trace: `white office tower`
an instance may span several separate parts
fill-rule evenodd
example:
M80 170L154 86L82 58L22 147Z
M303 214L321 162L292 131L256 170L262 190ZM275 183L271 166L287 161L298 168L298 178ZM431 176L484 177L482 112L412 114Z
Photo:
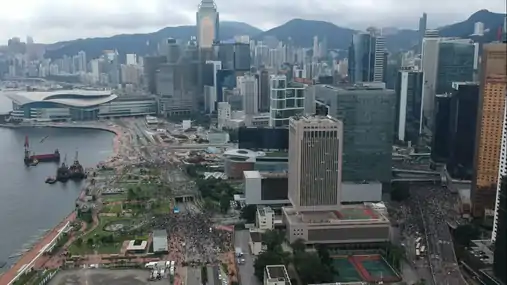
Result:
M272 127L288 126L289 122L289 118L293 116L302 115L305 113L305 98L309 92L305 92L306 87L304 84L292 82L288 82L286 75L270 75L270 112L269 125Z
M502 178L507 175L507 108L504 108L504 116L501 147L498 175L497 189L495 205L495 212L493 225L492 236L492 242L496 241L498 217L499 212L500 212L498 208L500 203L500 190L502 183ZM506 104L507 107L507 101Z
M86 54L84 51L80 51L77 55L77 63L76 70L79 72L86 72L87 70L87 61Z
M126 54L126 64L129 65L137 65L137 55L135 54Z
M385 38L382 36L377 36L376 38L375 45L374 66L373 82L383 82L384 80L384 68L387 68L384 66L385 62L385 55L386 51L385 46Z
M479 36L483 36L484 34L484 23L480 22L476 22L474 25L474 28L473 35Z
M218 128L221 129L228 126L229 121L231 118L231 105L227 102L219 102L217 108L217 110Z
M423 82L424 82L422 94L421 115L419 133L423 133L425 127L424 122L431 128L433 120L433 112L434 108L437 74L439 51L439 43L442 38L429 38L425 37L423 40L421 61L421 65L423 74Z
M341 190L343 131L343 126L342 122L331 117L317 116L298 116L290 119L289 128L289 175L288 180L289 188L288 197L293 206L297 210L338 210L341 205Z
M317 61L320 56L319 51L319 47L318 36L314 36L313 41L313 61Z
M100 63L99 59L94 59L90 61L90 65L91 69L92 79L93 83L98 83L99 81L101 71L100 70Z
M250 74L245 74L247 75L237 77L237 86L239 89L240 93L243 98L243 110L245 113L245 115L253 115L258 113L259 109L258 103L259 99L258 81L255 76Z

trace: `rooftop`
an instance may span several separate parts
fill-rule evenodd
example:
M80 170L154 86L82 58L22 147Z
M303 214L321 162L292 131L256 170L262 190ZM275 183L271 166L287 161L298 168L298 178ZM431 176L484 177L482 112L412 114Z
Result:
M73 89L69 90L38 91L11 92L7 92L6 96L18 105L23 105L33 103L51 103L77 107L88 107L103 104L111 101L117 98L118 96L113 94L110 90L88 90Z
M326 123L337 123L341 122L337 119L330 116L313 115L311 116L297 116L291 117L291 120L298 121L306 123L313 123L317 124Z
M260 216L265 216L267 213L274 214L274 211L269 207L260 207L256 210L258 211Z
M260 172L260 176L263 178L288 178L288 172Z
M262 234L260 232L252 231L250 233L250 237L253 243L254 242L262 242Z
M291 222L298 223L322 224L335 223L348 224L353 223L376 222L387 222L388 220L385 216L370 207L363 205L349 205L345 206L343 204L340 210L299 210L298 212L295 208L289 207L282 208Z
M267 278L270 279L283 279L287 281L289 281L290 280L286 269L284 265L267 265L266 268Z
M288 152L278 151L274 151L276 152L267 152L265 153L265 157L288 157Z

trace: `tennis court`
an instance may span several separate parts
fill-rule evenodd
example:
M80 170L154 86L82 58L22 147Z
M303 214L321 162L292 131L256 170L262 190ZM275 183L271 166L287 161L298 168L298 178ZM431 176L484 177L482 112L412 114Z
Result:
M339 275L335 276L335 278L334 282L356 282L363 281L363 279L357 271L354 265L355 264L352 264L347 256L334 256L332 257L333 261L333 265L335 269L339 272Z
M398 275L380 255L362 255L360 256L353 256L354 262L359 272L361 272L365 280L369 282L377 282L381 281L388 282L396 282L401 280L400 276Z

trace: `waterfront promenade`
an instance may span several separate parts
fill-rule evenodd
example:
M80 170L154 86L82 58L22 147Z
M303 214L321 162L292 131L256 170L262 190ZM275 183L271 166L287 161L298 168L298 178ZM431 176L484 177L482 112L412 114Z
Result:
M8 285L12 284L14 280L24 273L29 271L33 267L35 263L42 255L47 245L51 243L57 236L60 232L60 230L66 226L69 222L73 222L76 218L76 212L72 212L69 216L62 221L59 225L54 228L49 232L27 252L7 271L2 275L0 275L0 284L4 285Z

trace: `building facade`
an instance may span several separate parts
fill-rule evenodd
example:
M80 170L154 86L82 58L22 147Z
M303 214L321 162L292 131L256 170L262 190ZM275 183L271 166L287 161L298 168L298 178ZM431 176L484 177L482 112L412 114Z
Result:
M339 208L341 204L341 173L343 142L343 123L336 119L321 116L309 117L304 116L290 118L289 130L289 199L295 208Z
M387 90L382 86L373 84L346 88L347 89L326 85L315 85L315 97L317 102L324 107L328 115L342 121L344 125L343 144L343 181L378 181L384 183L391 183L392 152L396 98L394 90Z
M476 51L476 45L470 40L443 40L439 42L438 60L435 91L437 94L453 93L452 82L468 82L474 80L474 68L476 57L475 55Z
M237 77L237 86L240 91L240 93L243 97L243 110L246 115L253 115L259 113L259 105L258 107L259 99L259 94L257 78L253 75L247 74L246 75Z
M423 82L423 73L418 70L400 70L398 73L395 90L396 96L395 134L398 141L408 142L409 141L415 142L417 140L419 133L421 106Z
M275 127L288 126L290 117L304 114L305 98L306 93L304 84L288 82L286 75L272 75L270 78L270 126ZM308 100L312 100L309 97Z
M213 0L202 0L198 8L198 12L196 13L197 33L197 43L200 48L208 49L212 48L214 42L219 40L219 14L217 10L217 6Z
M370 33L360 33L353 36L352 42L349 48L348 63L349 82L353 83L364 82L384 82L385 56L385 38L381 36Z
M341 211L300 211L293 208L283 208L283 221L287 228L287 239L291 243L301 238L306 244L335 244L384 243L390 240L390 226L389 221L386 217L370 208L363 206L342 206ZM355 215L359 213L364 213L361 215Z
M471 180L473 172L473 166L474 148L476 136L476 131L479 96L479 85L475 82L454 82L453 86L455 90L451 98L449 146L449 155L446 166L448 172L452 178L458 179Z
M507 254L506 256L507 248L507 179L504 179L505 175L499 183L500 186L497 195L497 203L495 213L495 222L494 241L495 245L494 258L493 270L496 277L506 284L507 282L507 271L505 270L507 267ZM503 169L503 173L505 173L506 169Z
M507 44L503 43L485 44L483 51L481 70L479 104L477 127L477 134L475 147L474 164L474 173L472 183L471 197L472 203L472 214L476 217L483 217L486 209L493 210L497 189L499 164L500 158L505 107L507 86L507 71L505 67L507 64Z
M56 91L35 92L20 92L6 94L12 101L13 110L11 113L12 119L23 120L67 121L81 121L96 120L102 118L155 115L157 114L157 100L152 96L117 96L108 91L74 90L54 90Z

